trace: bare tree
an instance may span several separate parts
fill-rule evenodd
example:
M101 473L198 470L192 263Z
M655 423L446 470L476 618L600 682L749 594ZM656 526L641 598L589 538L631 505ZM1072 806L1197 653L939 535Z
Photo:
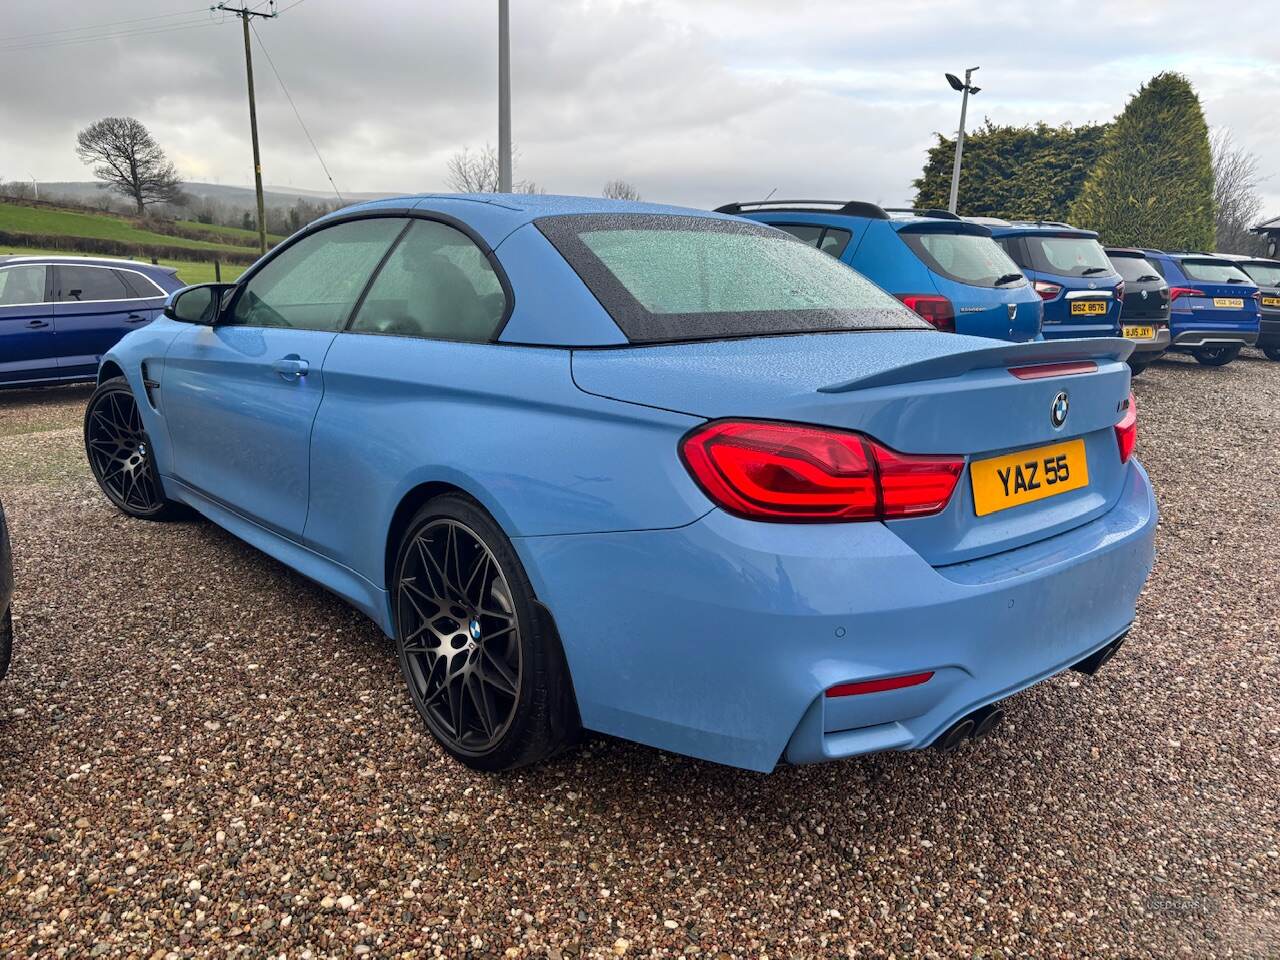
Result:
M92 172L108 189L131 199L139 216L143 215L147 205L167 201L172 202L182 198L181 181L176 170L144 125L133 118L107 117L90 125L77 134L77 154L85 164L96 164Z
M641 199L639 191L629 182L623 179L618 178L609 180L602 189L602 197L611 199L637 201Z
M482 193L499 192L499 167L497 150L487 143L481 151L473 154L468 147L452 155L446 163L446 181L451 189L463 193ZM512 190L516 193L538 194L546 192L531 180L513 181ZM513 149L513 168L518 157L518 151Z
M1257 189L1263 178L1259 172L1259 162L1257 156L1235 143L1229 128L1217 128L1211 135L1212 164L1214 173L1215 237L1217 250L1221 252L1256 254L1265 253L1265 242L1258 235L1250 233L1250 228L1263 219L1261 198Z

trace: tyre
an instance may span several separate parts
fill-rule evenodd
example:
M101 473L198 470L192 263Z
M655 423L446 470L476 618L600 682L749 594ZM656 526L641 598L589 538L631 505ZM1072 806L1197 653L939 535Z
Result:
M1224 366L1237 358L1242 348L1238 345L1223 345L1214 347L1203 347L1195 348L1192 352L1196 360L1203 365L1214 367Z
M0 614L0 679L4 678L8 671L11 660L12 652L13 630L12 611L9 609Z
M1150 366L1150 362L1141 362L1129 361L1132 376L1137 377L1142 373Z
M551 619L537 603L530 582L506 535L474 501L454 493L429 500L413 517L400 544L391 585L396 645L400 664L412 701L429 730L451 756L476 771L503 771L539 762L560 751L577 737L580 727L568 669Z
M190 515L185 507L165 498L151 448L133 395L125 378L114 378L101 383L91 396L85 413L84 432L86 454L93 474L103 492L119 510L134 518L158 521L177 519Z
M1280 346L1270 346L1262 348L1262 351L1269 360L1276 361L1280 361Z

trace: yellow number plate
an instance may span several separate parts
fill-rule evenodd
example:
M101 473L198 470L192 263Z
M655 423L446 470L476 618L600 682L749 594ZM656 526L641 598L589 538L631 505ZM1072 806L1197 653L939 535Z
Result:
M1155 328L1151 326L1123 326L1123 337L1131 339L1152 339L1155 335Z
M976 515L982 516L1084 487L1089 483L1085 445L1082 438L972 463L970 469Z
M1105 315L1107 311L1108 305L1107 301L1101 300L1084 300L1080 301L1074 301L1071 306L1071 315Z
M1262 305L1270 307L1280 307L1280 297L1268 296L1262 296L1261 301Z
M1244 302L1242 298L1216 297L1213 300L1213 306L1220 308L1243 308Z

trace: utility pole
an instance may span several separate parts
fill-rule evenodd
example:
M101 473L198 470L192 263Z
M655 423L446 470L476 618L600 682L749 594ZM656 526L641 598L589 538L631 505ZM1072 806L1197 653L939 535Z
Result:
M961 112L954 159L949 204L948 210L952 213L957 213L959 181L965 135L967 101L971 93L975 95L981 90L970 83L972 74L980 68L978 66L966 69L963 84L953 74L945 74L949 84L958 91L963 91Z
M260 253L265 254L267 249L264 201L254 87L250 35L250 17L273 18L277 16L274 0L270 2L268 12L253 11L247 7L235 8L220 2L215 8L241 17L243 30L254 170L258 229Z
M508 193L512 191L512 162L510 98L509 4L509 0L498 0L498 75L499 97L498 138L499 192Z

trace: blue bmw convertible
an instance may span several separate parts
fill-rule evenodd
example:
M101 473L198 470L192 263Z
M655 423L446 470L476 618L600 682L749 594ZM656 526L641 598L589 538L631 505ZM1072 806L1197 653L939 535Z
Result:
M756 771L889 749L953 746L994 726L1004 697L1070 667L1093 673L1123 641L1152 562L1156 507L1148 477L1132 455L1137 430L1124 340L1095 339L1015 344L941 333L851 269L786 233L732 216L646 204L547 196L414 196L362 204L323 218L278 246L234 284L190 286L171 296L164 318L127 336L104 359L83 427L89 462L105 495L129 516L160 520L194 510L353 603L394 639L410 697L431 732L451 755L476 769L501 770L545 759L589 729Z

